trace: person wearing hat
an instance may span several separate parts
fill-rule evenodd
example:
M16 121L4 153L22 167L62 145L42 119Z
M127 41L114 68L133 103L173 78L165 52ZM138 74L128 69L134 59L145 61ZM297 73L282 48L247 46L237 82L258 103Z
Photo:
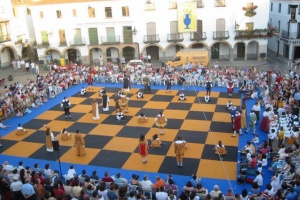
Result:
M253 106L251 110L253 110L256 115L257 121L259 121L260 117L259 119L261 108L258 101L254 103L256 104L254 105Z
M64 98L61 103L61 107L63 107L65 114L65 118L71 118L71 115L69 110L71 105L70 101L65 97Z
M99 120L100 119L99 114L99 105L96 99L94 97L92 104L92 108L93 120Z
M241 130L241 115L239 111L235 111L235 116L233 120L234 124L233 122L234 131L233 135L230 137L236 137L236 133L239 132L240 135L244 135L243 134Z

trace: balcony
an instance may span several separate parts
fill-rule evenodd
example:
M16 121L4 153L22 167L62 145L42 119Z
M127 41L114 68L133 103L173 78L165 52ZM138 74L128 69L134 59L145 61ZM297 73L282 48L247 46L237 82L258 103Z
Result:
M7 41L11 41L11 37L10 34L8 35L0 35L0 43L7 42Z
M206 32L194 32L196 33L191 33L190 36L190 40L193 41L203 41L207 39Z
M216 40L220 40L229 39L230 38L229 33L228 31L214 31L213 34L213 39Z
M184 40L183 35L182 33L178 33L174 34L168 34L167 37L167 41L170 42L176 42L174 43L178 42L182 42Z
M226 7L225 0L215 0L215 2L214 6L217 7Z
M283 30L281 32L281 36L282 38L291 39L300 39L300 31L299 33L295 32L290 32Z
M265 39L271 36L268 29L255 29L253 30L236 30L236 34L234 39L236 40L253 39L255 38L260 39Z
M79 37L74 37L74 39L69 42L71 46L82 46L86 45L85 40L85 38Z
M101 36L101 38L102 44L107 45L116 44L120 44L120 36L118 35L116 36Z
M144 43L147 44L159 43L160 41L159 35L157 34L155 35L144 35Z

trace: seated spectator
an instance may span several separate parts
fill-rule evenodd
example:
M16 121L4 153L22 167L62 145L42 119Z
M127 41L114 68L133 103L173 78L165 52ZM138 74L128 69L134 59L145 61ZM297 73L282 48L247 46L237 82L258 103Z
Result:
M129 181L130 185L134 185L141 186L141 184L138 179L139 179L139 175L133 174L132 177L133 178Z
M88 176L85 169L83 169L81 174L80 177L87 178L89 177L89 174Z
M127 180L124 178L122 178L120 173L117 173L116 176L115 180L113 181L117 184L127 184Z
M99 180L99 178L97 174L97 171L94 170L92 173L92 176L91 174L90 178L95 180Z
M197 177L196 175L192 175L192 179L190 180L194 188L196 188L199 183L201 183L201 178Z
M101 180L104 182L114 182L113 178L111 176L110 178L109 172L106 171L104 174L104 176Z
M168 194L163 190L166 189L162 186L160 186L159 189L159 191L155 193L155 196L157 200L163 200L168 199Z
M76 174L76 172L73 165L71 165L66 175L66 179L73 179Z
M215 185L213 189L210 193L210 194L212 197L216 197L222 192L219 190L219 186L217 185Z
M194 188L191 181L188 181L184 187L182 189L183 192L189 191L190 192L194 191Z
M158 134L154 134L151 141L151 145L149 145L153 148L157 148L161 147L162 142L161 141L159 137L158 138Z
M161 186L165 187L165 181L158 176L156 176L156 181L153 186L154 189L159 188Z
M140 182L141 184L141 188L142 186L143 190L148 191L150 191L153 186L153 182L152 184L151 180L149 180L148 175L144 175L144 177L142 181Z

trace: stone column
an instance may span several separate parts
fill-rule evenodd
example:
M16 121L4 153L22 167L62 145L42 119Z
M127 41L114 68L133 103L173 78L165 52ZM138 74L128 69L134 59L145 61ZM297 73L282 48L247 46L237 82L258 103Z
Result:
M230 52L229 56L229 60L230 62L234 61L234 48L229 48Z

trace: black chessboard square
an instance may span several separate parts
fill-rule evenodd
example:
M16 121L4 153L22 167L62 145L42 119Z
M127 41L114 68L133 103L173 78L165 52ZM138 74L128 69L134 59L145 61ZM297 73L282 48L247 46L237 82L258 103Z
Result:
M32 120L24 124L23 127L26 129L38 129L42 128L44 124L47 124L51 122L51 120L36 119L32 119Z
M194 103L199 103L199 99L200 101L200 103L207 104L216 104L218 100L218 98L212 97L211 96L208 102L205 102L205 97L204 96L202 97L195 98Z
M94 158L89 164L89 165L100 166L110 167L117 168L122 168L122 167L128 159L130 157L131 153L125 152L112 151L108 150L104 150L102 149Z
M128 122L129 121L131 120L132 116L125 116L124 114L124 120L116 120L116 115L109 115L106 119L102 121L102 124L106 124L121 125L126 125Z
M62 108L60 103L56 105L49 109L49 110L56 111L63 111L63 108Z
M73 132L75 133L78 129L80 133L87 134L97 126L98 124L91 123L87 123L77 122L73 124L69 127L68 128L68 132Z
M165 128L170 129L180 129L181 126L184 121L183 119L169 119L171 118L167 119L167 126L166 124ZM155 127L155 124L154 125Z
M85 146L89 148L103 149L104 147L113 137L109 136L92 135L89 134L84 137L85 142Z
M46 142L46 138L45 131L43 130L38 130L36 131L27 137L22 140L23 141L27 142L42 143L44 144ZM52 132L55 137L60 133L57 132Z
M126 126L121 129L121 130L116 136L120 137L133 138L140 138L141 135L146 135L150 129L151 128L142 127Z
M148 102L146 101L132 100L130 100L128 104L129 107L134 107L141 108Z
M54 161L58 160L58 156L57 152L53 151L55 152L47 152L46 147L44 144L42 147L29 156L29 158L40 159L45 160L49 160ZM72 148L71 147L65 146L60 146L59 149L59 154L62 155L68 151L68 150Z
M182 92L187 96L191 96L195 97L197 95L198 91L192 90L179 90L176 95L176 96L180 97L179 96Z
M177 133L177 137L179 136L183 138L187 143L190 143L205 144L208 134L207 132L192 131L184 130L179 130L178 135Z
M201 159L214 160L218 161L220 160L220 156L223 160L223 161L227 161L236 162L236 161L238 154L238 147L230 146L226 146L225 144L225 148L228 154L222 155L215 154L215 145L210 145L206 144L203 149L203 150L202 154Z
M94 98L86 98L85 100L80 103L80 104L87 105L92 105L93 99ZM96 101L100 104L102 101L102 99L98 98L100 99L96 98Z
M76 121L78 120L86 114L87 113L82 113L73 112L69 113L71 114L71 120L70 118L66 118L64 113L55 119L55 120L66 121Z
M175 96L161 95L154 95L150 100L150 101L154 101L167 102L171 102L174 97Z
M201 120L207 120L211 121L213 117L213 114L215 113L211 112L205 112L193 111L189 111L187 117L186 115L186 119Z
M10 148L14 145L18 143L18 141L9 140L3 139L1 139L1 144L4 146L1 146L0 150L0 154L1 154L6 151L6 150Z
M190 110L191 106L192 108L192 103L178 103L173 102L169 103L169 104L166 109L179 110Z
M232 123L224 122L219 122L213 121L212 120L211 125L210 127L212 132L220 132L229 133L233 133L233 127Z
M180 167L177 166L176 157L174 157L166 156L160 167L158 171L158 173L173 174L188 176L191 176L192 174L196 174L198 169L199 163L202 162L198 159L186 158L183 159L183 165L184 166Z
M83 98L90 97L96 93L94 92L88 92L88 89L86 89L86 93L83 95L81 95L80 91L72 96L73 97L82 97Z

